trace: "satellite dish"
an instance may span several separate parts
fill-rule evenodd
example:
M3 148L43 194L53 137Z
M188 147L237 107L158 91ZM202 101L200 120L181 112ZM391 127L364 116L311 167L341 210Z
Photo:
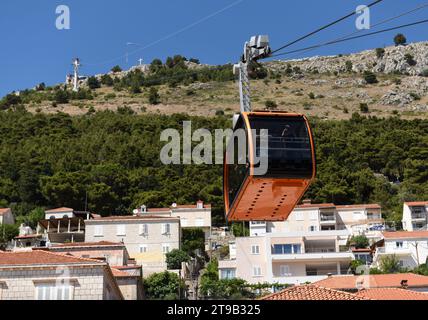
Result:
M138 214L139 213L138 209L134 209L136 210L133 210L133 214Z

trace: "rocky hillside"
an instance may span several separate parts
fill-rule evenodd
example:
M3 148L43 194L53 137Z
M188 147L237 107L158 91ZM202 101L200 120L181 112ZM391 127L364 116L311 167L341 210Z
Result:
M267 71L267 77L252 81L252 96L254 109L264 109L268 106L273 109L297 112L328 119L347 119L355 112L365 113L373 116L386 117L399 115L404 118L428 118L428 41L402 46L373 49L354 54L311 58L286 61L273 61L263 64ZM32 112L44 112L49 113L64 112L75 115L101 110L115 110L126 107L138 113L152 112L169 114L183 112L194 115L213 116L224 113L231 114L239 110L239 97L236 84L228 74L217 76L215 82L209 77L203 76L195 80L177 81L173 83L160 82L155 84L160 98L154 103L150 99L150 88L154 86L141 85L141 89L133 87L123 79L132 80L132 76L137 68L146 78L152 74L150 66L139 66L127 71L109 74L115 81L109 85L104 85L91 91L91 99L73 97L60 103L55 103L49 94L39 94L36 99L24 99L26 108ZM185 70L209 72L210 67L186 61ZM99 75L95 77L101 80L104 75ZM52 91L58 88L47 88ZM223 66L223 71L229 67ZM115 85L120 82L120 86Z

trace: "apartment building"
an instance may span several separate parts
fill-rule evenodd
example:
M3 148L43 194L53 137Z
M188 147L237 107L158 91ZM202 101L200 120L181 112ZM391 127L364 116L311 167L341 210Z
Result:
M407 231L413 231L428 230L427 225L428 227L428 201L421 201L417 202L405 202L403 206L403 217L402 219L403 229Z
M206 204L202 201L198 201L195 205L179 205L175 203L169 208L147 208L146 206L142 206L134 211L134 215L148 215L167 216L180 218L181 227L182 229L191 228L199 228L204 231L206 240L210 237L211 233L212 221L211 205Z
M14 224L15 222L15 221L14 217L10 208L0 208L0 225L5 224Z
M384 221L382 218L380 205L373 204L342 206L337 206L331 203L327 204L313 204L307 201L302 205L297 206L286 221L278 222L260 222L256 221L250 222L250 236L260 236L267 233L308 232L313 232L339 230L346 230L352 235L359 235L363 234L375 241L380 239L380 231L384 229Z
M38 235L43 235L44 241L48 244L75 242L84 242L85 238L85 221L98 216L87 212L80 212L70 208L63 207L45 211L45 219L39 221L36 233Z
M39 250L37 251L17 252L13 253L0 252L0 300L123 300L123 296L117 283L112 271L106 262L89 259L84 259L72 256L57 254Z
M180 219L175 217L151 215L125 216L100 217L85 221L86 227L85 242L98 242L102 241L115 242L122 242L126 247L130 257L134 259L138 265L142 265L144 277L156 272L161 272L167 269L165 254L173 250L180 248L181 236Z
M377 247L373 260L373 266L380 266L382 258L385 256L395 255L398 259L401 267L404 268L413 269L422 264L426 263L428 256L428 231L402 231L398 232L383 232L383 239Z
M355 257L350 250L345 248L349 235L348 231L327 230L329 231L273 233L268 233L262 236L237 238L235 242L236 250L236 258L232 259L219 261L219 278L241 278L251 283L264 283L299 284L321 280L332 274L347 274L350 263Z

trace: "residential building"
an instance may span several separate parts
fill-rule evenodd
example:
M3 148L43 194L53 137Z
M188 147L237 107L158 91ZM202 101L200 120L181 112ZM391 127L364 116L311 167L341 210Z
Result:
M316 281L325 278L331 274L347 274L351 262L354 258L353 253L345 246L350 235L346 230L340 231L331 231L305 232L271 233L262 236L237 238L235 243L236 247L236 259L223 260L219 261L219 272L220 278L231 278L236 277L241 278L253 284L260 283L299 284Z
M428 276L419 275L411 273L401 273L399 274L390 274L368 275L364 275L356 276L352 275L338 276L332 276L320 281L315 282L314 284L322 287L326 287L343 291L356 292L362 289L377 288L400 288L404 287L410 290L415 291L428 292Z
M403 216L402 221L404 231L415 231L428 230L427 226L428 224L428 201L422 201L418 202L405 202L403 206Z
M277 293L272 294L265 297L260 300L294 300L298 301L307 300L321 300L325 301L336 300L369 300L371 299L363 296L359 296L355 294L341 291L329 288L321 287L313 284L311 285L295 286L286 289Z
M373 266L380 266L382 257L390 255L394 255L399 259L400 267L412 269L422 264L426 263L428 255L428 231L402 231L400 232L383 232L383 240L378 243L373 260Z
M96 260L79 258L73 256L57 254L41 250L36 251L20 252L0 252L0 300L122 300L123 297L112 271L106 262Z
M85 243L72 243L55 245L48 248L50 252L76 256L76 257L93 259L107 262L112 269L113 274L123 295L125 300L143 300L142 266L136 265L135 260L130 258L126 247L123 243L116 243L104 241L105 242Z
M85 242L98 242L102 241L115 242L122 242L126 247L130 257L135 260L137 264L142 266L144 275L147 276L153 273L167 270L166 259L166 254L172 250L180 248L181 236L180 219L175 217L151 215L144 215L140 216L124 216L100 217L85 221L86 229L85 238Z
M13 217L12 210L9 208L0 208L0 225L5 224L14 224L15 222L14 215Z
M134 215L142 215L140 216L148 215L167 216L180 218L181 227L182 229L193 228L199 228L204 231L206 240L210 237L212 224L211 205L206 204L202 201L198 201L195 205L179 205L175 203L169 208L146 208L144 205L134 211Z
M36 233L37 235L42 234L47 242L47 245L59 243L78 242L85 242L85 221L98 216L87 212L82 212L76 211L71 208L62 208L59 208L45 211L45 219L40 221Z
M323 204L313 204L306 200L303 205L296 206L290 216L286 221L276 222L264 222L256 221L250 222L250 236L260 236L267 233L306 232L313 232L339 230L347 230L352 235L365 235L374 242L380 239L380 231L384 229L384 221L382 218L380 205L373 204L342 206L337 206L331 203Z

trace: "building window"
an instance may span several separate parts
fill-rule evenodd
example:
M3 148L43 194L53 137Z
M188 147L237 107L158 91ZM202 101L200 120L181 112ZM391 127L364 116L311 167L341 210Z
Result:
M281 265L280 268L280 276L282 277L286 277L291 275L290 271L290 267L287 265Z
M73 286L69 285L61 285L57 286L57 285L53 283L51 284L36 284L36 300L73 300Z
M170 235L171 233L171 226L168 222L167 224L163 224L162 227L162 234L166 235Z
M163 254L166 254L170 252L170 245L168 244L163 244L162 246L162 250Z
M126 226L124 225L118 225L117 228L117 236L126 236Z
M396 248L398 249L402 249L403 247L403 242L401 241L397 241L396 244Z
M297 212L295 217L296 221L304 221L304 216L303 212Z
M146 245L140 245L139 249L140 253L147 253L148 251L148 246Z
M316 232L317 230L317 226L310 226L309 229L310 232Z
M277 244L273 246L272 250L272 254L278 255L279 254L300 254L301 252L301 245L299 244Z
M257 245L253 245L251 251L252 254L255 255L259 255L260 253L260 247Z
M262 276L262 271L260 266L254 266L253 269L253 275L254 277L258 277Z
M143 224L138 228L140 228L139 232L141 236L142 235L144 236L148 235L148 224Z
M221 269L220 276L221 274L221 279L232 279L236 278L236 273L235 269Z
M95 226L94 235L96 237L103 237L104 235L103 230L103 226Z

